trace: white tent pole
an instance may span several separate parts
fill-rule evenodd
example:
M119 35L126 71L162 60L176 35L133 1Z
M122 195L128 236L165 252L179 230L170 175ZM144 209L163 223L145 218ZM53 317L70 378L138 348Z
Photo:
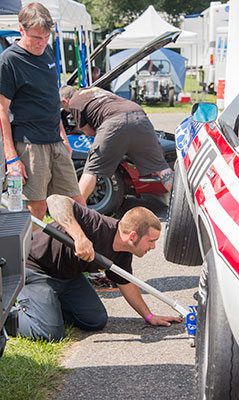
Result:
M190 46L190 57L191 61L190 70L190 88L191 96L193 92L192 89L192 72L193 74L192 65L192 43Z
M92 31L90 31L90 32L90 39L91 53L94 51L93 35ZM93 60L92 65L93 66L95 66L95 60Z
M63 36L61 26L60 20L56 22L58 23L59 40L60 44L61 58L62 68L63 76L63 80L65 86L67 82L66 75L66 71L65 56L64 51Z
M195 44L196 58L196 67L198 71L199 81L199 85L200 83L200 81L203 81L199 78L201 78L200 75L199 67L198 62L198 43ZM204 92L204 89L203 90Z
M199 97L198 86L200 79L198 78L199 74L199 71L197 63L197 57L196 59L196 64L195 62L196 66L195 64L196 74L196 81L195 79L196 87L196 101L198 101ZM198 57L196 55L194 56ZM193 44L192 47L193 49Z
M88 31L89 30L85 29L86 43L87 54L88 66L88 72L89 82L88 82L90 86L92 84L92 80L91 65L90 59L89 42L89 38Z

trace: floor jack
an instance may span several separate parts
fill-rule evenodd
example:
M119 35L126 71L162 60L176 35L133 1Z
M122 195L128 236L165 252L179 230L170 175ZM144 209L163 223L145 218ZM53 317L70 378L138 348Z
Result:
M95 259L94 261L98 263L100 268L106 270L110 270L129 281L170 306L173 309L178 312L185 322L187 331L189 336L189 342L192 348L195 346L196 324L197 320L197 306L186 306L172 299L153 287L134 276L116 265L110 260L96 252L95 253ZM50 224L46 224L40 220L33 216L31 216L32 222L44 232L67 246L74 249L74 241L65 233L58 230ZM2 205L7 208L7 201L2 198Z

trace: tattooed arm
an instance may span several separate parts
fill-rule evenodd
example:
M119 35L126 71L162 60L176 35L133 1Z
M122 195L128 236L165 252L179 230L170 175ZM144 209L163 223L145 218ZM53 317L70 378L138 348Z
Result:
M68 197L60 195L51 195L47 200L48 209L50 214L55 221L61 225L68 234L73 238L75 246L75 252L76 256L88 262L93 261L94 257L94 251L92 242L87 238L76 219L75 219L73 206L75 201Z
M163 185L169 193L171 191L172 187L174 173L173 172L170 167L166 169L159 172L158 173L161 179L161 181Z

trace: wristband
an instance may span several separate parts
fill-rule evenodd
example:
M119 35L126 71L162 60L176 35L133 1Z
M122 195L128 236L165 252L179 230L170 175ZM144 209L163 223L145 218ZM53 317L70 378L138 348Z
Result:
M17 157L11 160L7 161L6 162L7 165L11 164L19 160L19 159L18 155Z
M150 322L149 321L153 316L153 315L151 312L145 319L146 322Z

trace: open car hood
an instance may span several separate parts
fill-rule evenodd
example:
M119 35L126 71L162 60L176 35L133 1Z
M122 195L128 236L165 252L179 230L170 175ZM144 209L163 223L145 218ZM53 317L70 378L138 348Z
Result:
M172 42L176 42L181 32L180 30L178 31L169 31L160 36L147 44L142 48L136 52L114 68L106 73L96 81L89 87L104 87L109 84L121 74L142 59L153 52L163 47ZM67 81L67 85L72 85L77 77L77 72L76 70ZM72 77L75 72L74 78Z

